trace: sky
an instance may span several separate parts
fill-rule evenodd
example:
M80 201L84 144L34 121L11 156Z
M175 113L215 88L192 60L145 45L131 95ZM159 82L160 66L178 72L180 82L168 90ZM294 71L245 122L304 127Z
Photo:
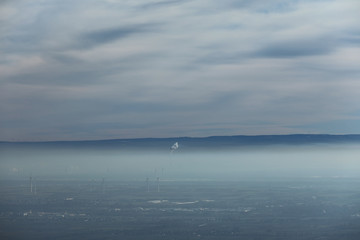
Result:
M231 135L258 135L304 133L319 134L360 134L360 0L274 0L270 1L248 0L167 0L163 1L139 0L36 0L28 1L22 0L8 1L0 0L0 141L28 141L83 140L125 138Z

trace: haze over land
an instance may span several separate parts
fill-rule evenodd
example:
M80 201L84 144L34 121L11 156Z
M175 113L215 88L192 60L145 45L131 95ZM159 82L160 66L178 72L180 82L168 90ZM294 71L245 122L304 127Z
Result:
M138 139L95 141L22 143L14 142L0 142L1 160L1 170L0 174L3 179L25 179L31 175L44 179L95 179L99 180L103 178L115 180L138 180L143 181L147 176L153 180L160 176L162 180L243 180L289 178L308 178L319 177L330 178L334 177L347 178L360 178L360 166L358 157L360 156L360 135L278 135L276 136L245 136L193 138ZM176 140L179 144L179 148L174 151L170 148Z

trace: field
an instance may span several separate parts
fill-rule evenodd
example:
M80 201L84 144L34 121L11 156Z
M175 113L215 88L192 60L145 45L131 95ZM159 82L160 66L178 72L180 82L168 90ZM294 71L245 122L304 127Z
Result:
M359 179L343 178L302 178L300 179L272 179L235 181L170 181L160 180L159 184L155 181L111 181L106 179L69 181L59 180L34 179L31 190L29 179L2 181L0 188L0 239L7 239L355 239L360 239L360 200Z

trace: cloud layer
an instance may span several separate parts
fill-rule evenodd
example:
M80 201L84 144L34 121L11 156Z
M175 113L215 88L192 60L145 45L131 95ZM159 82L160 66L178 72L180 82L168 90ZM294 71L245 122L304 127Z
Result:
M360 16L360 3L356 0L283 1L206 1L200 0L176 1L115 1L53 1L37 0L33 1L5 1L0 8L0 140L60 140L116 138L253 134L316 133L360 133L360 81Z

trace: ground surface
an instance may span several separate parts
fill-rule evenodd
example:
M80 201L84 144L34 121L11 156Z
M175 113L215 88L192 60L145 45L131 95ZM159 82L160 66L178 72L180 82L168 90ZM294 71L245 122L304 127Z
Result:
M131 182L103 180L75 181L35 180L31 191L28 178L23 180L2 181L0 187L0 239L7 239L208 239L360 239L360 179L315 179L247 180L234 182L188 181L160 181L159 192L156 181L150 181L148 186L145 180Z

